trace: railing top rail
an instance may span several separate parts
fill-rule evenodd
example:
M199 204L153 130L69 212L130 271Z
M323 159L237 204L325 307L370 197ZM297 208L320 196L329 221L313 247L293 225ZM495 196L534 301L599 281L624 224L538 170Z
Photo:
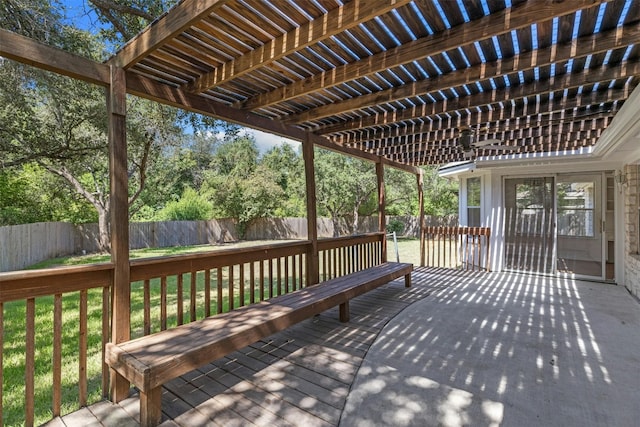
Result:
M4 302L71 292L99 287L108 286L111 282L114 265L110 263L105 263L74 266L66 266L35 270L25 270L0 273L0 302Z
M312 243L308 240L297 240L295 241L280 243L273 243L261 245L256 245L237 248L216 249L189 254L167 255L162 256L133 259L129 262L132 268L144 265L155 264L160 264L164 262L178 260L184 261L187 260L195 260L219 256L238 255L257 252L268 251L275 249L304 247Z
M423 228L424 233L425 232L437 234L452 235L460 235L467 234L465 235L486 236L490 236L491 232L490 227L479 227L457 226L427 226Z
M375 232L373 233L367 233L355 235L338 237L318 239L318 246L319 250L323 250L340 247L349 246L355 244L373 242L378 241L386 234L383 232Z
M312 242L306 240L301 240L293 242L278 243L237 248L223 249L192 254L166 256L140 259L131 261L131 281L144 280L163 276L223 267L252 262L306 253Z

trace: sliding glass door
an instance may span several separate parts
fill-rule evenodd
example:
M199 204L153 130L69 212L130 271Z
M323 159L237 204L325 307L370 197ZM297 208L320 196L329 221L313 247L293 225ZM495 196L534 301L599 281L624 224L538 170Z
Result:
M549 273L554 272L554 177L536 177L534 178L511 178L505 180L505 269L510 270Z
M599 277L603 277L603 230L601 200L601 174L596 175L563 175L558 177L556 189L557 199L557 272L575 275Z
M605 274L605 251L604 236L602 174L569 174L550 177L508 178L504 180L505 197L505 241L504 266L506 270L510 270L545 273L555 273L598 278L612 278Z

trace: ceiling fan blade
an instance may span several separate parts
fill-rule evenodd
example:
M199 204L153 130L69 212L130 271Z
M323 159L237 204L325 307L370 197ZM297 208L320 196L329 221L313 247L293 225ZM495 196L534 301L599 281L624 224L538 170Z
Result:
M475 147L483 147L487 145L492 145L499 144L503 143L503 141L498 139L487 139L485 140L472 142Z

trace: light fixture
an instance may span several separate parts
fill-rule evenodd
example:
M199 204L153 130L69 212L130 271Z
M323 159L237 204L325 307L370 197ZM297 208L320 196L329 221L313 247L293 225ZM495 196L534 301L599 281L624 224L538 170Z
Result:
M614 176L614 180L621 190L623 186L626 186L627 182L627 177L625 173L624 174L622 170L617 170Z

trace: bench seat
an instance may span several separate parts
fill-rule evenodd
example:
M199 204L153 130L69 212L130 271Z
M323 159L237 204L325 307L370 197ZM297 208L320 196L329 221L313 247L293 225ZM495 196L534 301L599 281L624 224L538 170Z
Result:
M161 386L171 380L299 322L336 306L340 306L340 321L349 321L349 300L404 275L406 288L411 285L412 264L400 263L384 263L379 265L264 301L237 309L119 344L108 343L106 347L106 363L114 370L136 386L140 392L140 408L141 426L152 426L161 422Z

